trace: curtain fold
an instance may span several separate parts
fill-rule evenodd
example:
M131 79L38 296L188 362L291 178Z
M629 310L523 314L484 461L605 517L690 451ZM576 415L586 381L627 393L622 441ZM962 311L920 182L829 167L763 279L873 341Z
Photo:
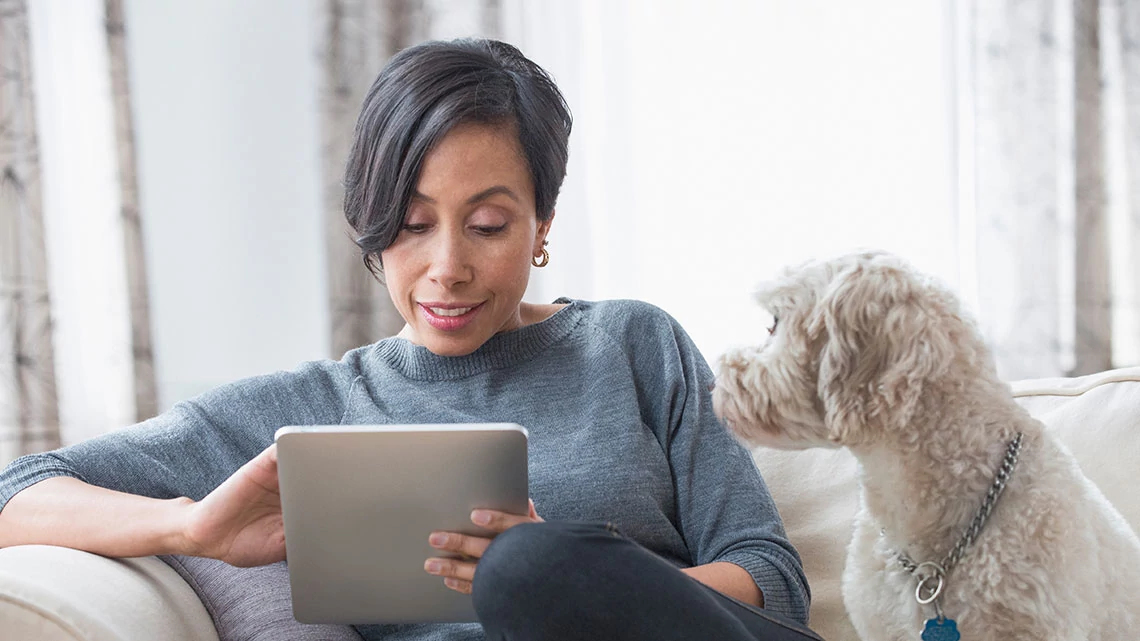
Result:
M51 299L48 285L40 179L40 164L37 140L31 67L27 6L24 0L0 0L0 67L4 72L0 82L0 265L0 466L20 455L56 447L60 444L59 417L52 336Z
M126 269L129 318L131 333L131 348L136 421L143 421L158 414L157 383L154 362L147 274L139 200L135 140L129 81L125 23L122 0L105 0L106 24L117 158Z
M1116 192L1120 206L1115 220L1120 220L1119 241L1125 248L1116 255L1114 273L1120 274L1120 283L1115 292L1114 322L1118 340L1113 344L1119 364L1140 363L1140 3L1128 0L1120 0L1111 6L1116 23L1108 22L1115 28L1120 55L1119 76L1119 96L1121 128L1117 139L1124 148L1120 164L1123 183Z
M1112 368L1112 303L1108 235L1106 176L1107 165L1103 135L1105 130L1102 54L1100 31L1100 9L1098 0L1076 0L1073 4L1073 51L1072 55L1074 104L1073 166L1074 176L1074 259L1075 273L1073 372L1079 374L1091 373Z

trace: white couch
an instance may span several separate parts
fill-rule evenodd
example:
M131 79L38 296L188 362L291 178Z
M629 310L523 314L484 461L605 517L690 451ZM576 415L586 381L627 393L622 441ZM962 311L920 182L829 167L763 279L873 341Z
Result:
M156 558L114 560L68 549L39 546L0 548L0 637L4 640L137 641L160 639L218 640L210 616L191 589L174 570ZM779 506L791 539L800 550L813 591L811 626L829 641L857 641L844 611L840 591L840 577L858 495L855 460L845 451L814 450L803 452L756 451L755 458ZM1140 469L1140 370L1139 366L1080 378L1021 381L1011 385L1020 402L1061 437L1093 480L1135 528L1140 528L1140 496L1134 490L1133 474Z

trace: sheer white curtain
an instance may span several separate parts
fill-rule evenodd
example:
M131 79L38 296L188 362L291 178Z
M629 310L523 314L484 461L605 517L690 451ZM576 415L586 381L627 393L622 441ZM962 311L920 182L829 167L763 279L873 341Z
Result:
M116 126L106 8L101 0L29 2L32 60L35 78L36 116L41 153L43 206L48 281L52 295L51 314L62 439L67 444L137 421L137 400L124 214L124 193L118 169Z
M682 322L710 361L731 345L758 341L765 321L748 296L758 281L772 277L782 265L862 247L893 250L956 287L961 282L956 205L952 6L946 3L882 0L854 3L813 0L780 2L589 0L572 3L535 3L513 0L504 3L504 34L552 72L567 95L576 118L569 171L551 237L551 266L536 272L531 292L536 300L564 294L588 298L635 297L659 304Z
M1078 336L1110 336L1114 366L1140 362L1139 145L1140 5L1122 0L999 1L669 0L279 0L166 3L126 0L130 61L155 339L159 409L222 383L327 356L330 332L325 208L333 208L337 153L323 147L321 43L330 6L367 6L378 21L385 6L406 5L421 13L420 37L496 35L516 44L554 75L576 114L569 169L550 242L551 264L534 272L530 299L639 297L661 306L680 320L711 362L729 346L757 341L766 323L748 293L786 264L863 247L893 250L954 286L978 314L1009 378L1066 373L1077 361ZM116 172L115 108L110 79L104 0L46 0L30 4L55 354L64 441L135 422L138 403L122 213L129 197ZM1108 234L1094 237L1075 231L1079 212L1086 212L1082 230L1107 220ZM1111 301L1109 333L1083 332L1081 322L1103 327L1104 299Z
M1000 373L1008 379L1082 373L1140 362L1140 12L1140 4L1124 0L869 2L839 3L822 0L772 2L595 0L556 4L511 0L504 3L504 33L555 74L576 114L570 171L551 238L552 265L535 275L534 298L631 296L655 302L679 318L711 361L728 346L758 339L759 314L746 296L756 281L772 276L782 265L862 247L878 247L897 252L958 290L994 347Z
M963 219L973 221L983 327L994 344L1000 370L1009 378L1089 373L1111 367L1140 363L1140 7L1130 0L1061 0L1046 2L959 1L963 143Z

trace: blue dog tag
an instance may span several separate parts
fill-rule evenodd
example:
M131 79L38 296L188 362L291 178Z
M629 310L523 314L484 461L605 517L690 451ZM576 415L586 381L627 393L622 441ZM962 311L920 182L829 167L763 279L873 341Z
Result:
M943 618L942 620L936 619L931 619L926 622L924 630L921 636L922 641L960 641L961 637L954 620Z

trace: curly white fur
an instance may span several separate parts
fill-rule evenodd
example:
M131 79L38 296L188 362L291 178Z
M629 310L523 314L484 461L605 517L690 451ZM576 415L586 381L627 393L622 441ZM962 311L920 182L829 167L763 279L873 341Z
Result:
M946 616L957 620L963 640L982 641L1045 639L1115 641L1133 637L1140 628L1140 541L1124 519L1085 476L1064 446L1014 401L1008 387L998 379L988 348L949 290L918 273L897 258L883 253L863 253L799 266L761 289L757 298L779 321L766 344L728 353L721 360L714 397L715 410L744 443L785 448L848 447L860 462L862 495L843 579L844 602L859 634L866 641L916 640L934 610L915 601L916 579L898 565L900 550L918 562L942 560L958 541L976 513L1015 433L1025 434L1017 468L981 534L948 577L941 602Z

